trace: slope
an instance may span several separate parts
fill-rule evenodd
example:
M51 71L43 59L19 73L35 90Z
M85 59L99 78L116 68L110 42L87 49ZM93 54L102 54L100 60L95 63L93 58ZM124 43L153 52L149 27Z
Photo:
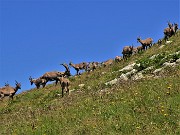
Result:
M60 85L56 86L52 84L40 89L32 89L15 96L14 102L7 99L0 102L0 134L29 134L54 134L118 134L152 134L156 135L161 134L180 134L180 104L180 67L178 64L175 66L167 66L154 75L156 69L160 69L167 61L172 63L180 58L179 54L176 52L180 51L180 40L178 36L175 36L169 39L173 42L170 44L165 44L160 46L156 44L151 48L144 52L134 55L126 61L122 61L119 63L115 63L111 66L97 69L96 71L89 73L85 73L80 76L70 78L71 82L71 92L69 96L65 95L62 99L60 93ZM143 72L144 77L141 79L133 80L130 78L126 81L119 79L114 85L108 84L104 84L119 77L123 74L128 73L119 71L119 70L134 62L136 63L134 67L138 72L143 71L149 67L154 67L150 70ZM153 57L156 59L149 59ZM82 86L78 84L85 84Z

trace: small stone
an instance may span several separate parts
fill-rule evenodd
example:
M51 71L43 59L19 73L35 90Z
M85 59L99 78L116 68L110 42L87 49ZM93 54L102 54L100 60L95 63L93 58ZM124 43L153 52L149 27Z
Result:
M127 81L128 80L128 76L127 78L126 74L120 74L122 75L118 78L121 80Z

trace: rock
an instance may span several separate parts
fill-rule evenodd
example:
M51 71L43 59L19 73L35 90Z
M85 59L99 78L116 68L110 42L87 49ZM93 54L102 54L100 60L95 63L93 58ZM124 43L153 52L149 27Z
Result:
M158 48L162 49L165 45L162 45Z
M109 91L109 90L105 88L105 89L100 90L100 96L102 93L102 95Z
M138 80L144 78L143 74L141 73L143 72L140 72L136 74L132 77L132 80Z
M103 72L101 74L103 75L107 72Z
M117 83L118 79L116 77L115 79L105 83L105 85L113 85Z
M128 76L127 78L126 74L120 74L122 75L118 78L121 80L127 81L128 80Z
M71 91L70 89L70 92L73 91L77 90L76 89L72 89Z
M143 73L147 73L145 72L152 71L154 68L154 66L151 66L141 71Z
M125 75L128 77L130 77L138 71L135 69L131 70L131 71L126 73Z
M151 60L158 56L160 54L157 54L152 56L148 59L152 59Z
M175 61L177 62L175 63L180 64L180 58Z
M133 68L136 63L133 63L129 65L118 71L120 71L120 72L124 71L128 71L133 70Z
M180 51L177 52L175 54L179 55L177 54L180 54Z
M165 67L175 67L176 65L176 63L175 62L171 63L166 62L162 65Z
M81 88L85 86L85 84L79 84L78 86Z
M164 68L158 68L160 69L156 69L153 73L154 75L158 75L163 69Z
M174 41L166 41L166 44L169 44L173 42Z
M148 71L153 69L154 67L155 66L151 66L145 69L144 70L144 71Z

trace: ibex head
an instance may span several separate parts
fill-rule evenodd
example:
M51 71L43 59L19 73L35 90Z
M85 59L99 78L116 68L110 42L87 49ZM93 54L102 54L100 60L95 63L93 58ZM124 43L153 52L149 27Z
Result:
M32 86L33 84L33 80L32 82L33 79L30 75L29 79Z
M137 42L138 42L142 39L141 38L139 35L137 38Z
M19 89L21 89L21 84L19 83L15 80L16 87Z
M8 87L9 85L8 81L6 84L5 82L5 86Z

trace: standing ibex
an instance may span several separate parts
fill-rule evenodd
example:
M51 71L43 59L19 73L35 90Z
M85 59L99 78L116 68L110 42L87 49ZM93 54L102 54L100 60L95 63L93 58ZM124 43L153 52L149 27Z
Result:
M69 87L70 83L69 79L66 78L62 76L60 77L58 77L62 90L62 98L64 95L64 91L66 88L66 94L67 92L69 96Z
M43 87L44 88L47 82L47 80L42 78L33 79L30 75L29 79L32 86L33 82L36 86L38 90L42 84Z
M1 101L5 96L9 96L10 99L11 97L13 101L13 96L15 95L19 88L20 90L21 88L21 84L16 81L16 87L12 87L8 85L4 87L0 88L0 93Z
M139 41L142 45L144 50L146 50L149 45L149 48L152 46L153 40L152 38L148 38L144 40L140 40L142 39L139 37L137 39L138 43Z
M75 69L77 73L75 74L79 75L79 70L86 70L87 64L88 63L84 62L78 64L74 64L71 62L68 64Z
M163 44L162 43L162 39L159 39L157 43L159 45Z
M39 78L41 79L45 79L48 83L48 81L56 81L55 84L56 82L56 86L59 80L58 77L60 77L64 75L64 72L54 71L51 72L47 72Z
M133 51L133 46L125 46L123 49L122 53L123 55L123 59L126 59L132 55Z
M88 72L93 71L99 66L99 62L88 62L86 68L87 73Z
M65 67L66 71L64 72L64 76L68 76L67 77L71 76L70 70L67 64L65 63L59 65L63 65Z
M169 22L168 21L168 26L170 27L165 28L164 31L164 38L166 41L172 36L176 34L178 29L178 24L176 23L174 23L174 25Z

